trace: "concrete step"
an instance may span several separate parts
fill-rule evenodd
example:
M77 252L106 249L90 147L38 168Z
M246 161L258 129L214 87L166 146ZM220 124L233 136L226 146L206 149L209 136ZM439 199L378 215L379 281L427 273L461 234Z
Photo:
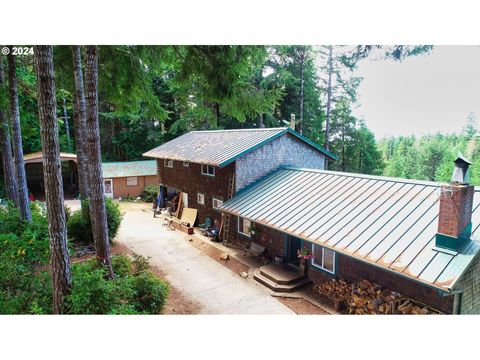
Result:
M299 273L298 269L294 267L287 264L271 264L260 267L260 274L274 282L281 285L285 285L292 284L301 280L306 277Z
M265 276L261 273L260 269L255 269L253 276L255 280L266 286L273 291L278 292L283 292L287 293L295 291L311 282L311 280L305 277L304 277L297 281L293 283L287 284L279 284L273 281L269 278Z

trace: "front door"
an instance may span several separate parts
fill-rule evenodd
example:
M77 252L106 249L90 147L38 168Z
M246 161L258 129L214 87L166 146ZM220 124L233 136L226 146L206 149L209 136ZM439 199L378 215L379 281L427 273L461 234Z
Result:
M113 179L104 179L104 191L105 197L113 198Z
M298 251L301 250L302 244L302 240L298 238L290 236L289 235L287 242L287 253L286 255L288 264L289 263L298 264L299 262L298 255Z

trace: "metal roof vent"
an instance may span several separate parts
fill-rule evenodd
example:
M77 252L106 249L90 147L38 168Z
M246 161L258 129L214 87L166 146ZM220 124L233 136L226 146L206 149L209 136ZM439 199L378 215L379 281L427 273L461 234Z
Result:
M458 158L454 161L455 165L451 181L451 183L458 184L469 184L470 179L469 178L469 167L472 163L466 159L460 154L459 154Z

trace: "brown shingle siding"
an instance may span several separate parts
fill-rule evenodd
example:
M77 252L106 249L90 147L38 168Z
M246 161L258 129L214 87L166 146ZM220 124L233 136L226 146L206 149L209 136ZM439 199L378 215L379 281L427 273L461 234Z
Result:
M188 206L198 210L198 220L201 224L207 216L221 222L221 212L217 210L213 209L212 203L213 197L226 201L228 197L228 189L229 177L235 172L235 162L223 168L215 168L215 177L201 174L201 164L191 162L188 167L183 166L183 161L174 161L173 168L164 167L164 159L157 159L158 180L160 184L177 189L188 194ZM197 204L197 193L201 193L205 195L205 205Z

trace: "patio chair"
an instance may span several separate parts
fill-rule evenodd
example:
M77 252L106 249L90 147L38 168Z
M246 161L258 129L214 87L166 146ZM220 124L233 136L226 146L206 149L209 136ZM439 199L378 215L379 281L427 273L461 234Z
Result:
M216 221L215 219L213 226L209 228L206 232L206 236L212 237L212 239L210 240L217 242L219 241L220 231L220 224L217 219Z
M210 217L206 217L205 220L205 222L201 224L199 224L199 227L201 230L202 235L207 236L208 236L208 231L212 229L212 220Z

